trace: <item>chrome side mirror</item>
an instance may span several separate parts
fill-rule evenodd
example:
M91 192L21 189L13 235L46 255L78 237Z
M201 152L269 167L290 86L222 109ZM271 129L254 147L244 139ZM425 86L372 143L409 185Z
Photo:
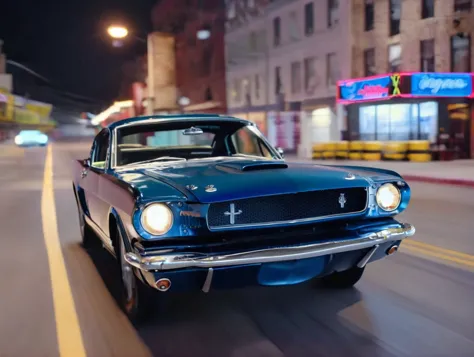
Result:
M281 157L284 158L284 150L282 148L278 147L277 150Z
M83 165L86 167L90 167L91 163L91 159L89 158L83 160Z

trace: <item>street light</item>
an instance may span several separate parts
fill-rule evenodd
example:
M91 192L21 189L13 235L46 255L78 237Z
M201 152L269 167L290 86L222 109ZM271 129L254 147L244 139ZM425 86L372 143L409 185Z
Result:
M114 38L115 39L122 39L128 36L128 29L122 26L117 26L113 25L108 27L107 31L110 37Z

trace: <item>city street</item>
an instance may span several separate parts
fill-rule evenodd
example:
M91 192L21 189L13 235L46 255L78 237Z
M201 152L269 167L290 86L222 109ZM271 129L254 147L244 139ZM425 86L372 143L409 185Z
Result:
M364 276L354 289L343 291L318 290L308 284L279 288L258 288L171 297L148 325L134 329L116 303L118 275L114 261L105 251L98 250L88 253L81 246L77 211L72 189L71 166L72 159L88 157L89 143L53 143L49 148L18 148L6 145L0 147L0 223L2 247L0 257L2 296L0 310L0 357L84 357L201 356L212 357L295 356L366 357L373 356L474 357L474 188L412 182L412 204L400 219L415 225L417 232L414 239L406 240L397 254L368 266Z

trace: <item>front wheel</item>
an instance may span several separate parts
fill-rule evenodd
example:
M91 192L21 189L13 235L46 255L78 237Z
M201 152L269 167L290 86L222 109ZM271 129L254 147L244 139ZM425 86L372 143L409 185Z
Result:
M335 272L329 275L322 278L321 280L324 286L329 288L340 289L345 289L353 287L360 279L362 276L365 268L352 267L351 269L339 272Z
M124 311L132 323L140 323L145 321L150 317L152 310L151 288L146 286L136 277L132 267L124 260L123 256L125 255L126 251L124 242L118 228L117 231L117 242L120 248L116 250L118 254L117 258L119 265L121 276L121 306Z

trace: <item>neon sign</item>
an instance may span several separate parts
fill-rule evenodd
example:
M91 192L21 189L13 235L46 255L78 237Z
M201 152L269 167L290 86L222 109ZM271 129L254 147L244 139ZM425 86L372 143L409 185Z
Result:
M471 96L473 87L472 84L472 78L471 74L465 73L417 73L411 75L411 95L428 96L466 97Z
M338 103L346 104L371 100L381 100L396 97L410 98L415 97L467 97L474 98L474 76L470 73L407 73L395 73L365 78L346 80L338 82Z
M389 89L380 85L367 85L357 91L357 94L365 98L374 98L383 97L387 95L388 95Z
M390 76L393 89L392 91L392 95L399 95L401 94L400 87L400 82L401 78L400 74L397 73Z
M339 84L339 96L341 101L356 101L386 98L390 96L391 78L389 75L364 79L362 79L345 81Z

